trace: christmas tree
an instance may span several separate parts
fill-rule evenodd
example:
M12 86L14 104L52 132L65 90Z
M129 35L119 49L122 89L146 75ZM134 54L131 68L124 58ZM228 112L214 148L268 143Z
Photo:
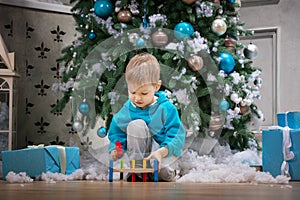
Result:
M260 97L261 70L253 66L253 59L257 54L257 49L254 44L244 45L239 42L240 36L252 36L253 32L243 29L244 23L239 20L240 0L121 0L117 1L109 0L70 0L74 5L72 13L77 25L77 30L81 35L73 44L63 49L63 56L58 60L65 65L62 69L63 77L61 82L54 85L64 94L54 109L62 111L69 102L72 106L73 128L85 135L91 128L95 128L96 121L99 117L105 121L105 126L99 128L97 132L100 137L105 137L112 117L127 99L127 90L124 78L125 67L132 56L142 52L148 52L154 55L159 61L161 65L161 77L163 84L161 90L165 91L170 100L177 106L183 123L188 133L201 137L225 138L233 149L244 150L257 141L248 126L254 116L262 119L262 114L254 103L255 99Z

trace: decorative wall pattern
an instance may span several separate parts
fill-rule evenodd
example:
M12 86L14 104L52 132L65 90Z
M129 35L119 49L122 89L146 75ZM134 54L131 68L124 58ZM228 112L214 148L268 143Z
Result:
M9 50L15 52L17 72L21 75L18 79L18 111L17 144L14 144L13 148L23 148L29 145L42 143L46 145L53 144L69 146L71 145L80 146L84 144L79 141L76 131L74 131L70 122L70 108L66 108L63 112L55 112L51 113L51 109L56 105L61 94L52 92L51 88L52 84L59 81L62 77L60 73L61 64L56 61L61 55L61 50L72 42L76 37L76 32L71 24L75 23L71 15L9 6L0 5L0 31L6 43Z

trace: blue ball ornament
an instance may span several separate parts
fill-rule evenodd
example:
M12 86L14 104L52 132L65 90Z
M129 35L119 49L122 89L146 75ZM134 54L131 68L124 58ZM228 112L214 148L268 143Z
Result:
M185 22L180 22L182 23L179 23L175 26L174 31L174 35L176 39L180 40L184 40L185 39L183 38L190 37L194 34L194 30L193 26L189 23Z
M96 15L102 18L106 18L111 15L113 11L113 7L112 3L108 0L97 0L95 4L94 5L94 11Z
M229 109L229 105L228 101L224 100L222 100L219 104L219 109L222 111L227 111Z
M97 131L97 135L102 138L106 137L107 133L107 131L105 127L100 127Z
M80 113L84 114L82 115L87 115L89 113L90 109L90 107L88 103L84 102L83 102L79 104L79 108L78 108Z
M94 40L96 38L96 34L94 32L90 32L88 35L88 37L90 40Z
M235 0L228 0L229 3L235 3Z
M145 44L145 43L144 39L140 38L136 39L136 43L135 41L136 46L140 48L144 46Z
M235 64L234 58L233 58L231 54L224 52L222 54L221 52L219 56L220 60L219 65L219 69L224 71L224 72L228 74L229 73L233 71Z

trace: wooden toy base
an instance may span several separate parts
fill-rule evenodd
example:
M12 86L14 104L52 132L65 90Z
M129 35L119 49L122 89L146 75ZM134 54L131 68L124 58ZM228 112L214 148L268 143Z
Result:
M113 160L110 160L109 167L109 182L113 182L113 173L115 172L119 172L120 174L120 179L123 179L123 173L132 173L131 180L131 182L135 182L136 173L140 173L143 174L143 182L147 182L147 173L153 173L153 178L154 182L158 182L158 161L156 160L154 160L154 168L146 168L146 160L143 160L143 168L135 168L135 160L132 160L131 164L131 168L123 168L124 164L124 162L122 159L120 163L121 167L122 168L114 168L113 165Z
M112 172L121 172L136 173L154 173L154 169L148 168L147 169L141 168L137 168L131 169L133 168L125 169L126 168L122 169L120 168L116 168L112 170L114 171Z

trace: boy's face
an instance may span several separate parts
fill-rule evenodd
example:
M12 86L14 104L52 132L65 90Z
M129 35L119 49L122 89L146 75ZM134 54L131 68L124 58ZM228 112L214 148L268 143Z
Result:
M154 93L158 91L161 85L161 81L160 81L156 84L147 84L137 87L135 85L128 83L128 87L129 99L138 107L142 109L144 109L150 105L155 101L154 94Z

